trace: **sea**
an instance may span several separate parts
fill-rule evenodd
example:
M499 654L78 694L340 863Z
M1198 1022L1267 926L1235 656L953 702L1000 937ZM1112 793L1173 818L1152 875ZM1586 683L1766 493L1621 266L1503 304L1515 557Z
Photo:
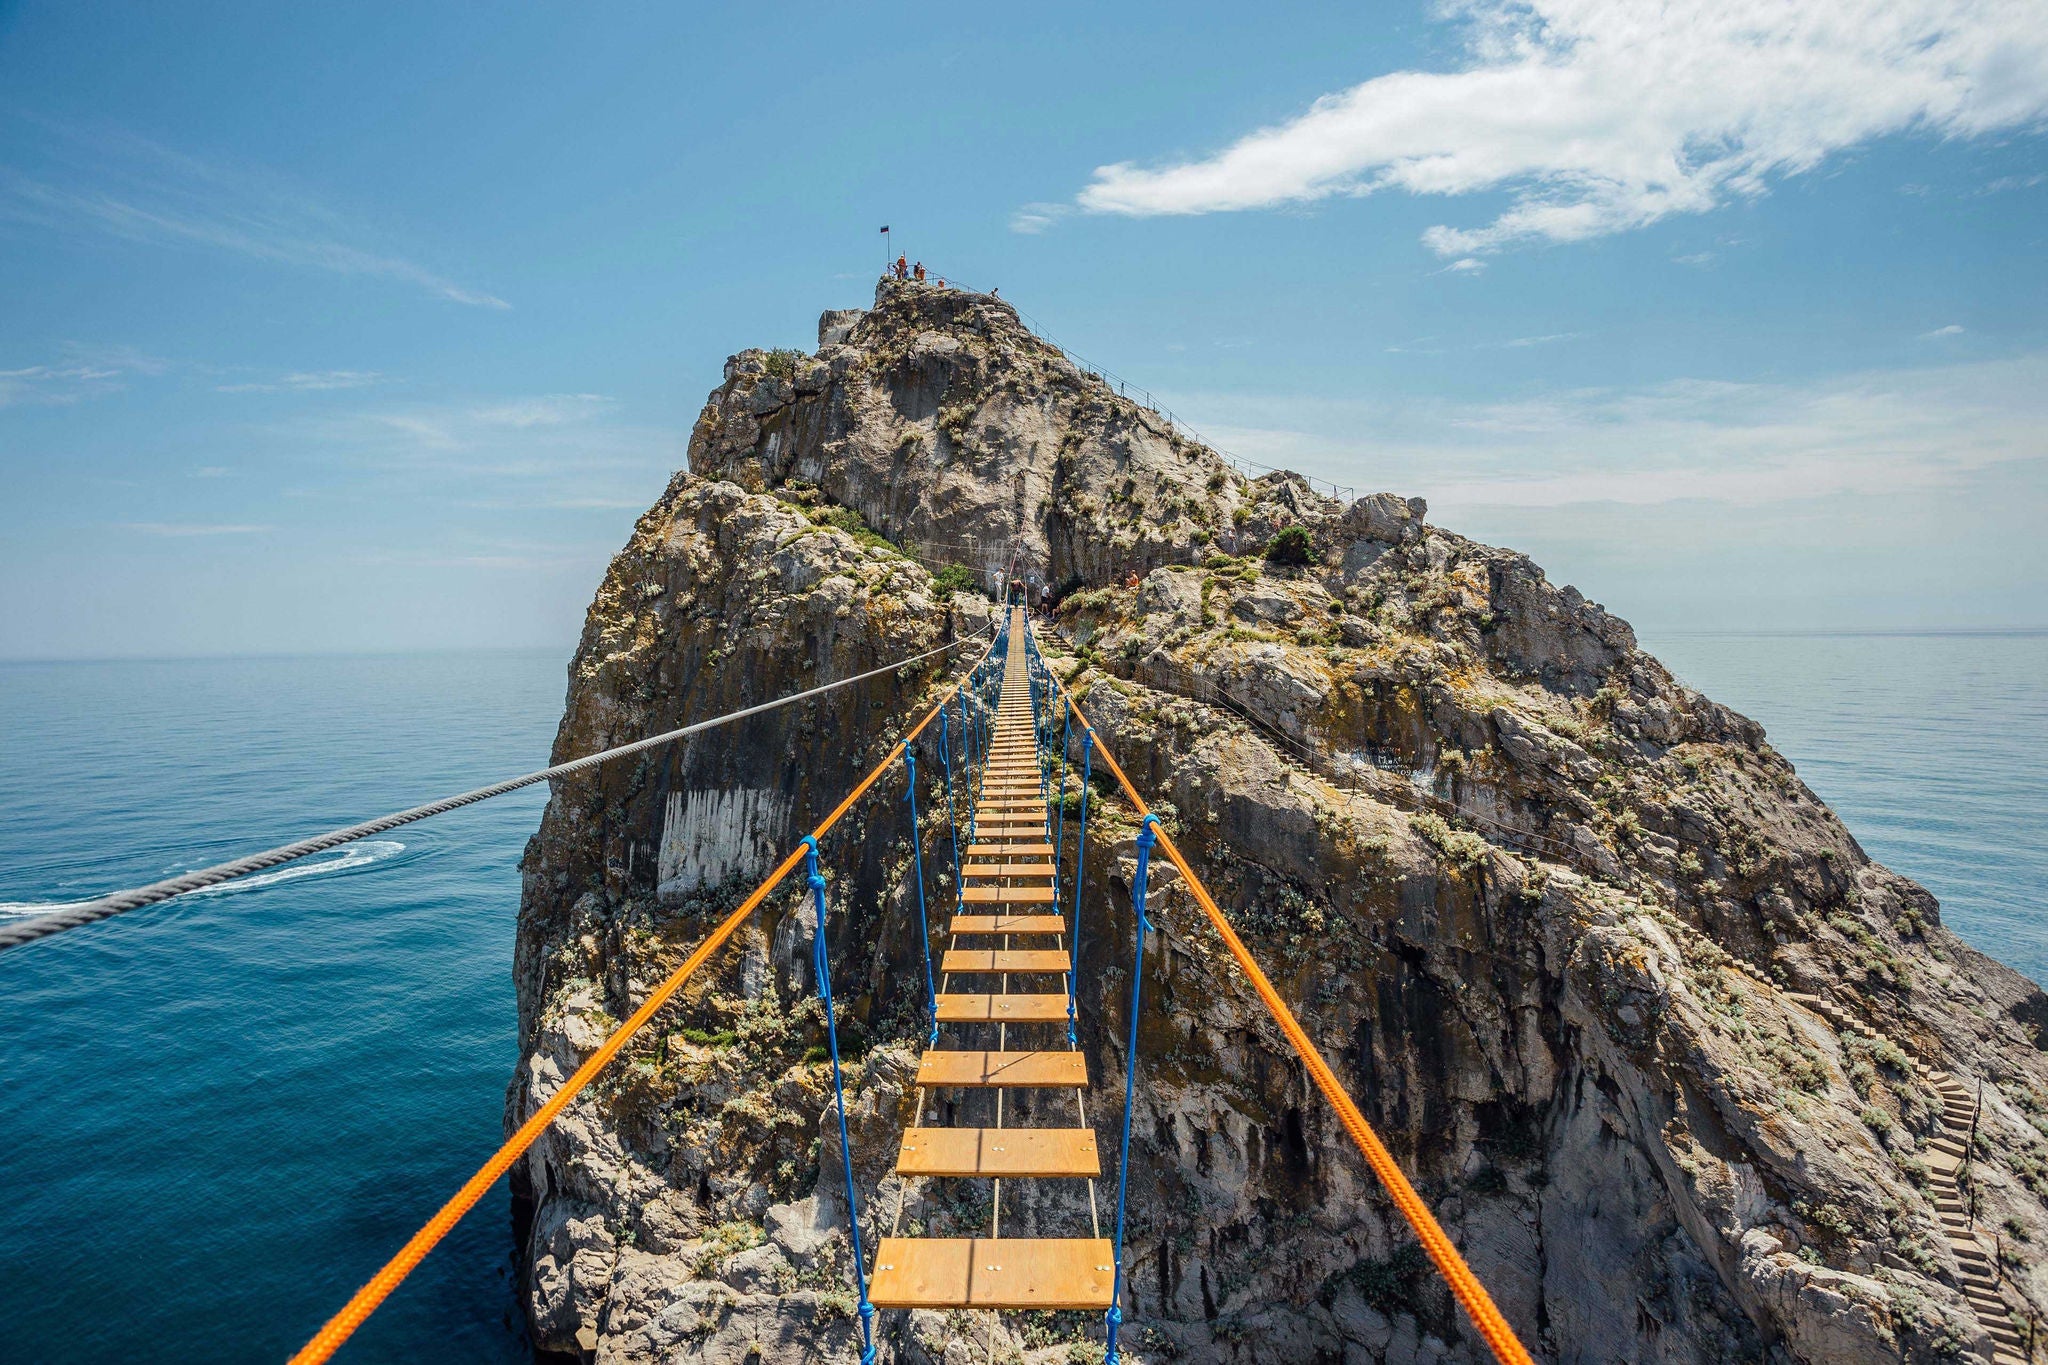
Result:
M280 1361L299 1346L496 1147L516 1041L510 966L522 850L546 798L535 788L250 879L0 954L0 1362ZM566 649L528 652L0 664L0 916L18 915L152 880L543 765L565 695ZM2048 631L1965 635L1646 635L1643 642L1688 683L1752 716L1874 856L1930 887L1959 934L2037 980L2048 980ZM364 1326L346 1352L348 1361L530 1361L517 1312L510 1195L501 1183Z

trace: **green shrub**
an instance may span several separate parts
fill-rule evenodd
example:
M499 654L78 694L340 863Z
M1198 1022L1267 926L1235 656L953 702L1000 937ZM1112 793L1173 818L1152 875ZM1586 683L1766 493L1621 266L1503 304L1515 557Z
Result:
M1266 560L1278 565L1307 565L1315 558L1313 539L1306 528L1297 525L1287 527L1278 532L1266 545L1263 552Z
M947 601L956 593L972 589L975 584L974 575L965 567L957 565L945 565L932 577L935 596L941 601Z

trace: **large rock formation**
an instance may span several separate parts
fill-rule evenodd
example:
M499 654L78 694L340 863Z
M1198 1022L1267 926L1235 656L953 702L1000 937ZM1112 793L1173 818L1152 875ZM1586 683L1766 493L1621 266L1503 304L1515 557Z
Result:
M1873 862L1751 722L1678 684L1617 620L1525 559L1429 526L1421 502L1383 494L1340 506L1288 475L1246 478L1034 337L995 299L885 280L872 312L826 314L818 353L742 351L706 404L679 476L612 565L590 611L556 748L562 759L961 640L962 651L559 784L526 859L517 966L523 1057L507 1105L521 1119L921 714L990 622L979 587L1010 569L1062 595L1044 647L1536 1355L1553 1361L1921 1361L1989 1357L2048 1291L2039 1248L2048 1245L2048 998L1946 931L1927 892ZM857 1334L806 901L793 883L533 1151L516 1175L531 1208L527 1300L537 1342L604 1362L852 1359ZM1469 1362L1484 1352L1196 909L1169 885L1147 968L1132 1173L1132 1360ZM832 972L854 1050L851 1127L865 1230L980 1231L989 1209L981 1181L900 1182L891 1172L925 1005L900 765L826 842ZM1089 831L1083 1037L1099 1096L1120 1089L1133 930L1126 883L1134 812L1099 785ZM880 1315L884 1360L983 1359L1096 1359L1094 1315ZM1079 1182L1011 1182L1005 1229L1084 1232L1089 1208ZM946 903L943 765L919 747L928 892ZM1090 1109L1110 1152L1113 1103Z

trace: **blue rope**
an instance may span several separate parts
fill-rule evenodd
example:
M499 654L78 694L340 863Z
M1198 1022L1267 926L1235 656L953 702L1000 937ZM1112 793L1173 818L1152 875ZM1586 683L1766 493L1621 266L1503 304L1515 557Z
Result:
M929 952L930 938L922 873L921 840L916 794L916 776L915 757L906 743L904 750L906 777L906 800L910 806L910 819L913 841L913 859L916 872L917 903L919 911L924 965L931 1024L931 1043L936 1046L938 1031L935 990Z
M940 735L940 747L945 766L946 797L949 829L952 847L954 880L953 885L957 900L962 881L959 852L959 840L953 788L951 742L950 744L951 712L942 708Z
M1085 877L1085 843L1092 771L1092 753L1093 729L1084 725L1084 773L1077 841L1077 861L1074 882L1072 958L1068 975L1068 1040L1071 1047L1078 1044L1075 988L1079 964L1081 937L1081 900Z
M1047 776L1042 759L1041 751L1045 739L1043 722L1038 701L1039 692L1036 668L1029 663L1030 638L1027 633L1027 684L1030 689L1034 723L1034 763L1039 771L1041 783L1041 800L1045 798L1047 790Z
M1156 838L1152 827L1159 822L1156 815L1146 814L1137 837L1137 865L1133 883L1133 899L1136 918L1136 936L1126 1060L1126 1093L1123 1117L1114 1252L1113 1302L1107 1313L1107 1348L1104 1365L1119 1365L1118 1334L1122 1320L1121 1297L1123 1278L1122 1254L1125 1228L1131 1127L1133 1115L1145 937L1150 926L1146 908L1149 861Z
M978 813L972 797L972 788L974 765L968 694L963 690L957 697L961 720L962 744L965 749L966 770L963 774L963 780L970 784L969 809L969 844L973 843L978 823ZM961 883L956 876L956 900L958 900Z
M1056 878L1063 866L1063 837L1065 794L1065 779L1067 770L1072 720L1072 707L1062 700L1062 712L1064 717L1062 729L1062 747L1058 785L1060 794L1056 823L1056 842L1054 863Z
M846 1117L844 1089L830 981L826 923L826 882L819 869L819 851L815 837L805 836L806 870L815 912L814 969L824 1007L833 1072L838 1127L841 1144L859 1311L863 1343L861 1365L874 1365L877 1355L872 1335L873 1307L868 1298L864 1270L864 1253Z

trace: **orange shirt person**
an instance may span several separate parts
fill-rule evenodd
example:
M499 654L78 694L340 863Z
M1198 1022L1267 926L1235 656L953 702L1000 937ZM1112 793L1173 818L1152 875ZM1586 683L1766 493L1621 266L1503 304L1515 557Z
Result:
M908 277L907 258L900 255L894 265L894 273L897 278L903 279Z

